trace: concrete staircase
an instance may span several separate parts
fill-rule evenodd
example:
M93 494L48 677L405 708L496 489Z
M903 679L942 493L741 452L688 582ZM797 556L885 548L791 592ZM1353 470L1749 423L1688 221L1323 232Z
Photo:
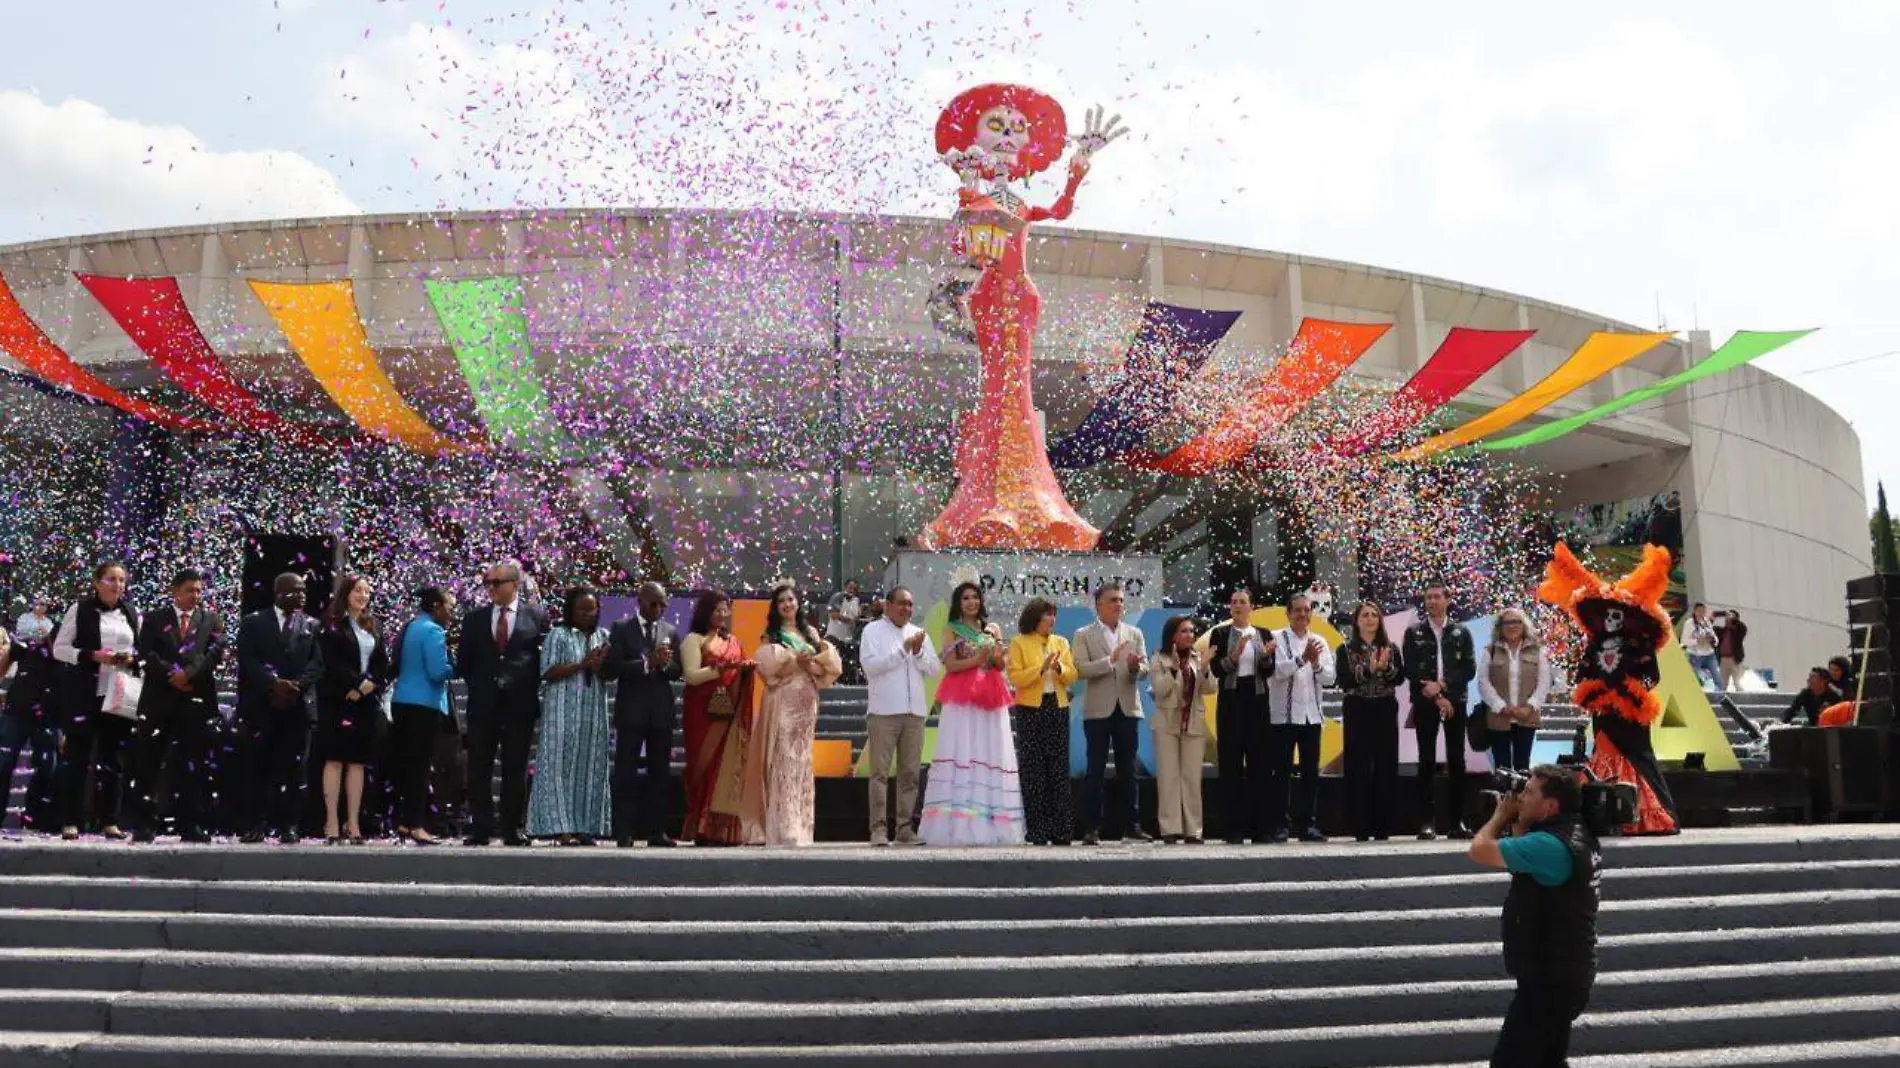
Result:
M1510 993L1496 945L1504 876L1472 866L1453 843L1378 846L1170 847L946 852L823 847L803 851L198 847L39 843L0 845L0 1064L14 1065L259 1065L674 1063L816 1064L1461 1066L1485 1060ZM1575 1040L1581 1066L1885 1065L1900 1055L1900 831L1866 828L1751 829L1607 844L1601 980Z

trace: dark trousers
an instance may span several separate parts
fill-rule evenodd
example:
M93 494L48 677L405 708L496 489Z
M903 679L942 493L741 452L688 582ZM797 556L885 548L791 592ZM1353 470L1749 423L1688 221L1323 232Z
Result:
M128 764L127 814L132 825L155 834L160 830L161 813L169 807L179 833L207 830L212 813L213 774L220 742L220 717L215 705L194 698L150 714L142 714L133 729Z
M1271 751L1268 779L1268 823L1274 832L1288 831L1299 833L1318 827L1318 812L1321 724L1275 724L1268 727ZM1293 783L1296 750L1300 779L1296 789Z
M452 725L454 721L436 708L408 703L391 703L392 721L388 752L389 776L394 789L394 818L396 826L416 830L428 829L429 787L437 736L445 723Z
M1012 706L1011 713L1026 820L1026 839L1032 843L1069 843L1073 833L1073 801L1070 771L1069 711L1060 707L1058 695L1045 693L1039 707Z
M490 837L498 831L504 837L525 833L528 781L529 750L534 736L534 723L520 716L487 715L469 718L467 781L471 836ZM501 766L500 807L501 821L498 828L495 818L495 792L491 781L498 752Z
M669 811L671 754L674 740L672 708L663 711L648 709L641 716L616 716L612 788L614 833L619 839L652 839L667 833L672 819Z
M1344 772L1348 825L1355 836L1382 837L1389 835L1396 798L1398 779L1399 734L1398 705L1395 697L1367 698L1348 696L1344 702Z
M1118 707L1109 717L1083 721L1087 760L1081 821L1085 832L1102 830L1106 821L1105 774L1111 744L1113 749L1118 786L1122 795L1120 829L1125 836L1139 829L1137 784L1135 779L1138 753L1139 720L1128 715Z
M1461 698L1453 697L1453 707L1458 710L1448 719L1441 720L1437 707L1431 701L1414 701L1414 726L1419 752L1417 783L1421 823L1429 825L1436 822L1433 781L1438 771L1437 742L1442 729L1445 739L1445 776L1448 786L1451 826L1461 826L1464 821L1464 802L1466 771L1466 712Z
M1492 1068L1566 1068L1572 1023L1586 1007L1590 992L1590 986L1557 986L1540 981L1520 980L1508 1011L1490 1062Z
M1521 724L1513 724L1506 730L1490 729L1491 750L1495 766L1500 769L1513 769L1526 772L1530 769L1532 749L1536 738L1537 728Z
M1218 698L1216 752L1218 782L1223 802L1224 837L1231 842L1249 838L1262 841L1271 830L1267 784L1271 752L1267 700L1266 695L1257 695L1244 683L1232 691L1222 690Z
M306 781L306 760L311 726L301 705L291 709L265 711L243 727L244 771L239 826L242 832L302 832L305 817Z
M93 776L93 816L100 825L114 825L118 822L121 799L122 754L132 731L132 720L100 712L98 698L94 698L92 709L75 717L65 732L66 747L56 786L58 811L62 826L84 826L85 783L89 770Z
M54 782L57 770L57 733L45 720L0 714L0 789L5 789L9 796L16 766L22 749L29 749L32 772L23 806L21 828L51 829L55 816L52 810L55 796ZM0 803L0 823L4 820L4 803Z

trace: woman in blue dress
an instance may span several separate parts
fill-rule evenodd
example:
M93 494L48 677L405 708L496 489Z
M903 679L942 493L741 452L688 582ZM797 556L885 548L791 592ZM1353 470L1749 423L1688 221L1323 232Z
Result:
M607 686L602 674L609 633L599 626L599 601L592 589L577 586L566 593L561 621L545 638L541 658L543 680L539 740L529 808L528 833L533 838L551 837L564 846L589 846L609 834L611 766L609 744L610 720Z

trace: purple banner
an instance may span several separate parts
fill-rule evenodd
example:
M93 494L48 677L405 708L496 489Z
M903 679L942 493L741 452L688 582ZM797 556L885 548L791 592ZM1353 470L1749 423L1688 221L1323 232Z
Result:
M1052 465L1059 469L1076 469L1114 460L1141 448L1155 425L1173 410L1180 387L1203 366L1213 350L1237 322L1241 312L1184 308L1151 301L1146 304L1138 331L1129 348L1121 378L1106 390L1075 430L1049 449Z

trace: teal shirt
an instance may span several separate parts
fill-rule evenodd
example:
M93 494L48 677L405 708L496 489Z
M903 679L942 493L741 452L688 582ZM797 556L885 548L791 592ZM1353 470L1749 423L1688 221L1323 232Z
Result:
M1532 831L1524 836L1500 839L1499 849L1508 870L1515 874L1529 874L1540 885L1547 888L1555 888L1564 884L1572 876L1573 860L1569 849L1561 839L1547 831Z

